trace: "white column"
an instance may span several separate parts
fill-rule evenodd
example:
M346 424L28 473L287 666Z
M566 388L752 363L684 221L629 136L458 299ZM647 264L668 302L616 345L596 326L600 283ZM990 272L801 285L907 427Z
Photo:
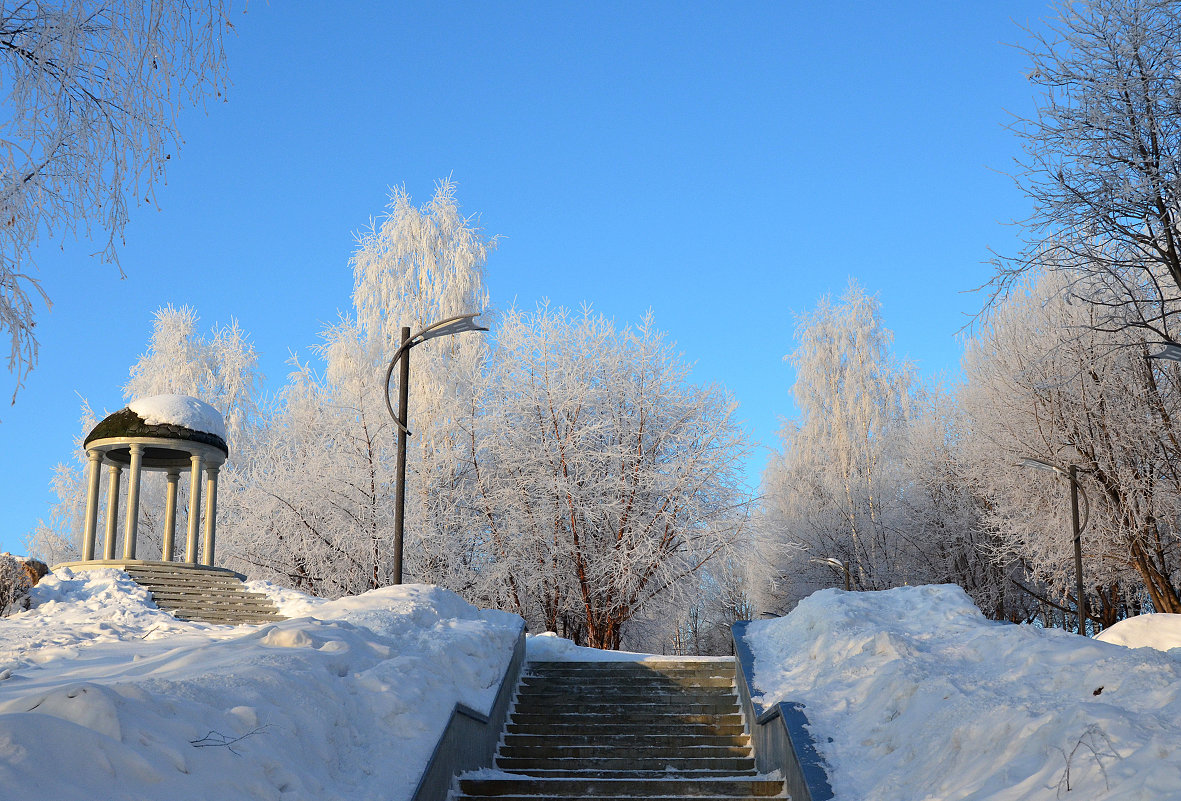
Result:
M115 559L115 552L117 529L119 485L122 469L118 464L111 464L108 468L108 491L106 525L103 560L111 560Z
M216 465L206 468L207 479L206 484L206 500L204 528L204 554L203 565L214 566L215 550L216 508L217 488L219 469Z
M201 485L202 458L199 453L191 453L191 468L189 510L185 562L192 564L197 564L198 537L199 533Z
M179 469L172 468L167 470L166 475L167 488L162 553L162 560L167 562L173 560L177 497L178 493Z
M136 544L138 523L139 497L143 448L142 444L134 443L129 445L130 455L128 498L127 499L124 537L123 558L128 561L136 558Z
M88 461L88 481L85 518L82 548L82 561L90 561L94 559L95 542L97 531L97 524L99 501L99 491L101 475L101 452L96 449L87 450Z

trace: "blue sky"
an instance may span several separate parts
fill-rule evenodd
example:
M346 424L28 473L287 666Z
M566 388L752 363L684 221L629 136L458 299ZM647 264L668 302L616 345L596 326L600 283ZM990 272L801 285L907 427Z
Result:
M54 305L38 317L41 362L12 408L0 409L0 439L5 453L0 550L22 550L25 535L48 510L53 465L72 456L81 395L100 413L124 406L120 389L150 333L152 312L166 303L193 305L207 327L234 318L252 335L270 390L283 383L291 350L306 354L321 329L349 307L353 235L383 210L389 186L404 184L418 203L427 201L438 178L452 175L463 207L502 240L486 266L494 305L589 304L620 322L636 321L648 308L695 368L695 380L726 384L759 447L748 472L756 483L783 416L791 416L791 371L781 358L792 348L793 315L855 278L879 297L896 345L927 376L956 374L960 350L957 332L980 306L990 247L1011 253L1017 232L1005 223L1026 213L1028 205L1006 174L1021 145L1004 124L1033 108L1018 24L1038 24L1045 2L988 2L876 2L699 4L383 3L255 3L234 18L228 98L182 114L183 144L153 205L134 208L121 258L126 276L88 256L96 248L86 241L49 242L40 251L41 280Z

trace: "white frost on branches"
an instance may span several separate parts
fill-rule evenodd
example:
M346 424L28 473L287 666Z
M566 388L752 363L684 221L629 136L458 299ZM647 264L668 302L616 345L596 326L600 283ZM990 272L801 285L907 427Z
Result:
M37 300L49 301L36 278L33 254L41 238L71 234L89 237L96 226L101 232L100 256L113 263L128 219L129 198L150 202L167 160L179 149L178 112L181 106L197 104L223 88L224 52L222 42L228 23L228 5L222 0L204 3L175 0L147 3L137 0L58 0L54 2L6 2L0 10L0 82L3 86L3 111L0 115L0 328L10 335L8 366L19 388L38 359L34 330Z
M713 558L726 556L742 534L747 519L747 499L741 485L741 462L748 448L735 416L736 402L719 386L696 386L689 381L689 367L655 328L650 314L635 326L618 327L587 309L578 314L542 305L532 314L510 311L499 326L485 403L471 439L477 504L487 532L487 563L480 571L498 605L524 615L531 623L600 648L619 648L625 624L654 599L697 588L697 572Z

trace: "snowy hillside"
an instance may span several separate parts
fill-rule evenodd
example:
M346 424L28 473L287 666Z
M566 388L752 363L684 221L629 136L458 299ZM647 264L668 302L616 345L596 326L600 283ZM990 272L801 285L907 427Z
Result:
M45 578L34 590L34 609L0 620L0 787L4 798L85 799L339 799L408 799L456 701L483 710L489 708L523 622L507 613L477 610L449 591L418 585L384 589L330 603L286 591L274 592L282 613L295 618L268 626L234 628L182 623L146 604L146 592L116 571L64 572Z
M832 784L838 801L952 801L1059 801L1063 799L1181 799L1181 647L1167 652L1105 643L1054 630L992 622L983 617L959 587L949 586L904 587L879 593L817 592L784 618L751 624L748 636L755 655L755 689L766 701L793 700L805 702L819 750L834 769ZM1144 621L1125 624L1128 628L1170 628L1176 616L1156 616L1155 626ZM1136 640L1164 646L1164 637L1140 633Z

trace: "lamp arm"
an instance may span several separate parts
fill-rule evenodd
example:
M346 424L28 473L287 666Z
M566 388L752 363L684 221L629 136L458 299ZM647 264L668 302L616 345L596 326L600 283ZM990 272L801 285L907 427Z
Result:
M411 432L407 428L398 417L392 407L390 400L390 384L392 377L392 371L397 363L415 342L416 336L401 344L395 352L387 368L384 385L385 389L383 396L387 410L398 429L404 432L407 437L412 436Z

